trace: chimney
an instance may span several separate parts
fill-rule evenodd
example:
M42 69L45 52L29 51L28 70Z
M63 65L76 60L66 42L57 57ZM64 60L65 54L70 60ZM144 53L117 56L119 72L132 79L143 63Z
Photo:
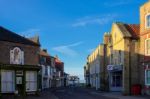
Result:
M43 49L43 51L47 53L47 49Z
M103 41L105 45L106 44L110 43L111 37L110 33L109 32L105 32L104 35Z

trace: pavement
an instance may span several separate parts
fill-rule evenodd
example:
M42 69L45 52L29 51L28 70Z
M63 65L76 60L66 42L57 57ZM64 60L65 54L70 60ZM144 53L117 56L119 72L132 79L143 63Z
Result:
M92 94L96 94L99 95L110 98L124 99L150 99L150 96L145 95L141 95L133 96L135 95L129 96L127 95L125 96L121 94L123 93L119 92L107 92L97 91L94 89L88 88L88 90L90 90Z
M106 92L108 93L101 93L102 96L114 98L121 99L150 99L150 96L124 96L120 93L115 92L117 93L113 92L108 92L110 93Z
M64 87L60 88L55 88L42 91L38 96L36 95L29 95L25 97L17 96L18 97L11 95L3 95L1 99L150 99L150 96L123 96L121 93L117 92L105 92L97 91L94 89L89 88L77 87L73 88L69 87L64 88Z
M55 95L51 93L51 90L46 90L42 91L39 95L28 95L24 97L22 96L6 95L2 95L2 98L0 98L1 99L58 99Z

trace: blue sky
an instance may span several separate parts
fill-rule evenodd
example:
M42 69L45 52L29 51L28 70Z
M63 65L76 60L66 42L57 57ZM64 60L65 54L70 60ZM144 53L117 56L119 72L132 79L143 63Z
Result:
M63 62L64 60L65 66L65 71L73 75L79 75L82 80L83 78L83 67L86 62L86 58L97 45L103 41L103 36L104 32L109 32L111 28L112 23L117 21L121 22L130 23L139 23L139 7L148 0L0 0L0 25L17 33L24 36L29 37L35 35L39 35L42 48L47 48L49 53L52 55L58 55Z

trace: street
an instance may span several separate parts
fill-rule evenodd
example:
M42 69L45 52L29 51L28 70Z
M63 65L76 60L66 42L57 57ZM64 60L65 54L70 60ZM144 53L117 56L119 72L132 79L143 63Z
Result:
M73 87L69 88L62 88L54 90L52 93L56 95L55 96L59 98L60 99L117 99L115 98L107 98L100 95L101 94L97 92L93 90L94 91L91 90L77 87L71 88Z
M81 88L77 87L71 88L68 87L64 88L65 87L61 88L49 89L41 92L39 96L33 95L29 95L25 97L20 97L22 96L15 97L11 95L3 95L2 99L118 99L116 98L107 98L103 96L99 95L101 94L93 90L89 89Z
M64 87L60 88L53 88L45 90L44 90L38 95L28 95L24 97L20 96L8 95L3 95L1 99L150 99L150 97L148 96L124 96L120 95L117 93L102 92L98 91L95 90L90 88L88 89L89 88L77 87Z

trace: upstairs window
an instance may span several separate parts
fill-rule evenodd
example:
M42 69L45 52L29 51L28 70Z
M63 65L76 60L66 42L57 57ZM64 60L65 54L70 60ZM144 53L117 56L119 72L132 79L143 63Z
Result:
M150 39L147 39L145 42L145 55L148 55L149 57L150 53Z
M150 14L146 16L146 28L150 28Z

